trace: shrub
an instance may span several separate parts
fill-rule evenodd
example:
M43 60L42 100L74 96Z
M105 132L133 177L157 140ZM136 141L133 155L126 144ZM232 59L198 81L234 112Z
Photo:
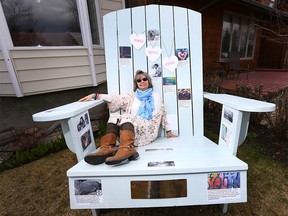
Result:
M0 164L0 171L13 168L27 163L41 158L46 155L50 154L55 153L63 149L67 148L66 143L64 137L62 137L62 138L54 140L48 143L42 144L40 144L33 148L29 150L25 151L16 151L15 156L10 159Z

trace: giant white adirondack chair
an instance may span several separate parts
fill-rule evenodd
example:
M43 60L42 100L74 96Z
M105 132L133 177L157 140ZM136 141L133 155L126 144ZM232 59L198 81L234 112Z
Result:
M95 150L93 138L87 148L81 142L81 138L89 138L91 129L88 110L103 101L76 102L32 115L35 121L45 121L60 120L67 145L77 156L79 162L67 171L69 182L70 201L72 209L136 208L143 207L176 206L212 204L221 204L247 202L247 175L248 165L236 157L237 148L244 140L247 134L250 112L269 112L275 109L274 104L222 94L203 93L202 70L202 42L201 15L194 11L184 8L169 6L150 5L112 12L104 16L104 30L108 91L111 95L133 92L133 78L135 71L140 69L148 72L153 78L154 91L158 92L162 97L170 123L173 128L173 134L179 134L177 138L166 139L164 132L151 144L137 149L141 158L121 166L108 166L104 164L95 166L85 163L83 157L90 152ZM212 100L223 104L219 141L217 145L204 136L203 117L203 104L204 98ZM161 67L162 74L155 77L155 66ZM183 91L190 94L182 95Z

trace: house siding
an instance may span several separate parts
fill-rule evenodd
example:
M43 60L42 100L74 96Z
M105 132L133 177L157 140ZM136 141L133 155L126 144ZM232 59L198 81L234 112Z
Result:
M124 8L125 6L122 0L99 0L100 14L102 18L105 14L106 14L110 12Z
M106 81L106 69L105 58L105 54L104 49L94 49L93 52L94 57L95 69L97 73L96 74L96 79L98 83L98 84L102 83Z
M1 49L0 51L0 96L15 96L15 92L9 75L4 59Z
M20 85L23 92L24 96L33 94L64 90L82 87L87 87L92 85L91 73L89 66L88 52L86 48L77 48L73 49L68 49L14 49L10 50L11 55Z

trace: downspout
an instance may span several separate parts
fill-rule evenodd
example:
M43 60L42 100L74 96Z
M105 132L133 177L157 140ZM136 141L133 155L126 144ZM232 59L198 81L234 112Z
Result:
M0 42L5 63L10 77L14 91L17 97L22 97L24 96L21 90L20 84L17 78L16 72L13 65L12 61L9 54L9 49L13 47L13 46L10 35L8 26L5 18L4 13L1 2L0 4Z
M92 82L93 86L97 86L98 84L96 76L96 70L94 60L94 56L92 38L90 28L90 24L88 16L89 16L88 13L87 1L77 0L78 12L80 20L80 25L82 34L83 44L83 45L87 47L88 51L90 65L90 69L92 78Z

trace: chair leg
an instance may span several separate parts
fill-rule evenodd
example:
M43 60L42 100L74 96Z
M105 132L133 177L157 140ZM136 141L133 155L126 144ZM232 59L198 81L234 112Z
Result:
M92 209L91 208L92 216L97 216L98 215L99 216L100 214L100 210Z
M223 204L222 207L222 212L226 214L228 211L228 205L230 204L226 203L228 204Z

